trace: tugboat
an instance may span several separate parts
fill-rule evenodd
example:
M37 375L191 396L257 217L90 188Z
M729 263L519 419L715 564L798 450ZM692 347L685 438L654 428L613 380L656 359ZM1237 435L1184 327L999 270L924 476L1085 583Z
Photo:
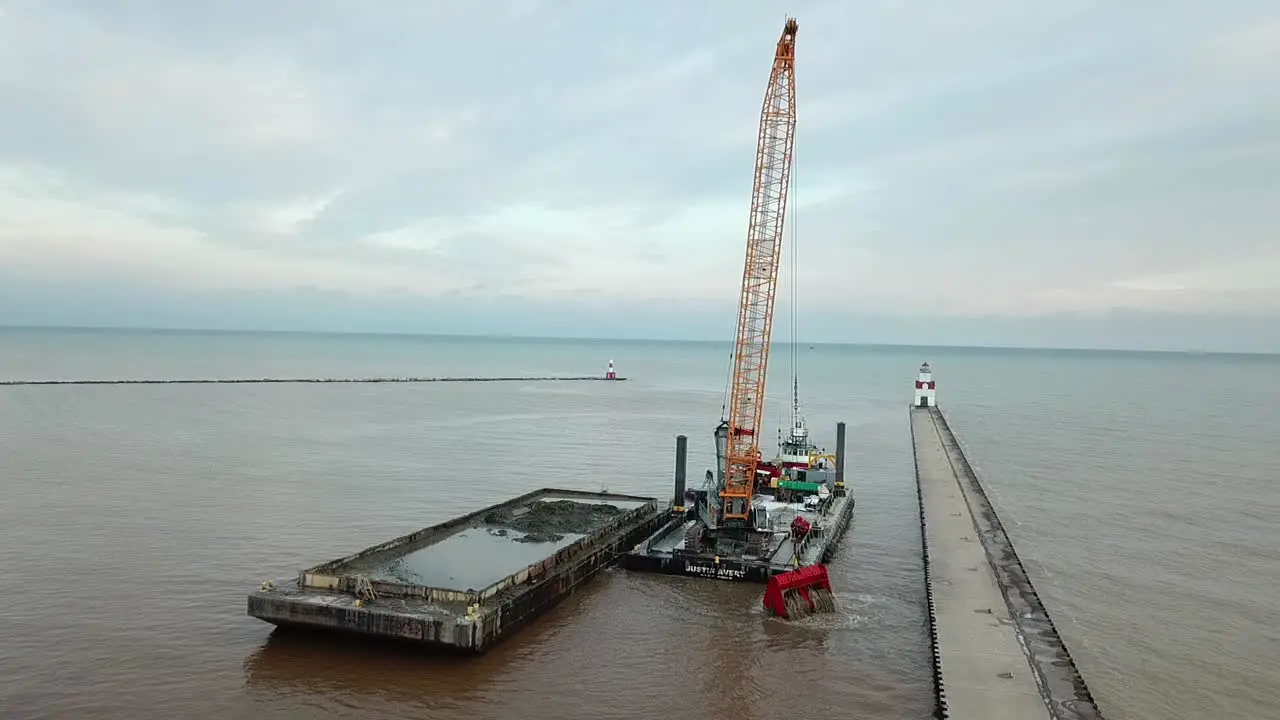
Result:
M779 427L778 451L773 459L759 463L759 494L784 503L802 503L806 509L818 509L831 495L830 483L834 481L836 457L811 441L806 421L800 407L797 380L793 375L793 399L789 432L785 437Z

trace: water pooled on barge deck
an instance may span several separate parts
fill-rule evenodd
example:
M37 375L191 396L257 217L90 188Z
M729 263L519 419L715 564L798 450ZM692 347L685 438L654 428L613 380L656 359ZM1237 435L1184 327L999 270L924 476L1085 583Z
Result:
M352 567L352 571L383 581L463 590L483 588L567 547L613 519L638 506L637 502L613 501L588 502L550 497L519 508L498 508L484 515L481 521L444 538L393 557L376 558Z

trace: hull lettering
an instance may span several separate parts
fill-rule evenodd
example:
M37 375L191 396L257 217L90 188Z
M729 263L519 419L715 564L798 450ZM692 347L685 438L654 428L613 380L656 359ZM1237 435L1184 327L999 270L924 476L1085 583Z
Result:
M735 580L744 579L748 573L745 569L729 567L724 565L703 564L685 561L685 572L692 575L729 580Z

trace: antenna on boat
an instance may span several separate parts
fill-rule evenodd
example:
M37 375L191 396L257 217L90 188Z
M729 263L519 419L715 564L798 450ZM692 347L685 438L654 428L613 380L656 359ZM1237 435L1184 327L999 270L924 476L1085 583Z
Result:
M790 298L791 348L792 402L790 424L792 436L796 436L803 421L801 414L798 386L798 310L797 306L798 294L797 212L798 206L795 178L797 165L795 147L792 151L792 185L788 198L789 206L790 234L789 248L790 256Z

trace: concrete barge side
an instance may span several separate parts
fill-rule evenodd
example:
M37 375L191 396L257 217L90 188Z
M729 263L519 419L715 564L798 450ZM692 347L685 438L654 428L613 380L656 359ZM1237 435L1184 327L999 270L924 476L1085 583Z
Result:
M994 509L940 410L934 405L911 407L910 414L920 504L926 581L938 705L936 717L960 720L993 720L1008 719L1100 720L1101 714L1030 581Z
M267 583L248 596L247 614L276 626L295 627L406 641L438 649L480 654L563 599L668 519L670 510L655 498L546 488L417 531L354 554L301 571L294 579ZM581 532L561 531L536 538L532 532L509 531L494 518L517 519L548 503L563 505L564 500L589 514L615 507ZM526 565L520 558L531 553L548 555ZM494 572L514 560L524 567Z

